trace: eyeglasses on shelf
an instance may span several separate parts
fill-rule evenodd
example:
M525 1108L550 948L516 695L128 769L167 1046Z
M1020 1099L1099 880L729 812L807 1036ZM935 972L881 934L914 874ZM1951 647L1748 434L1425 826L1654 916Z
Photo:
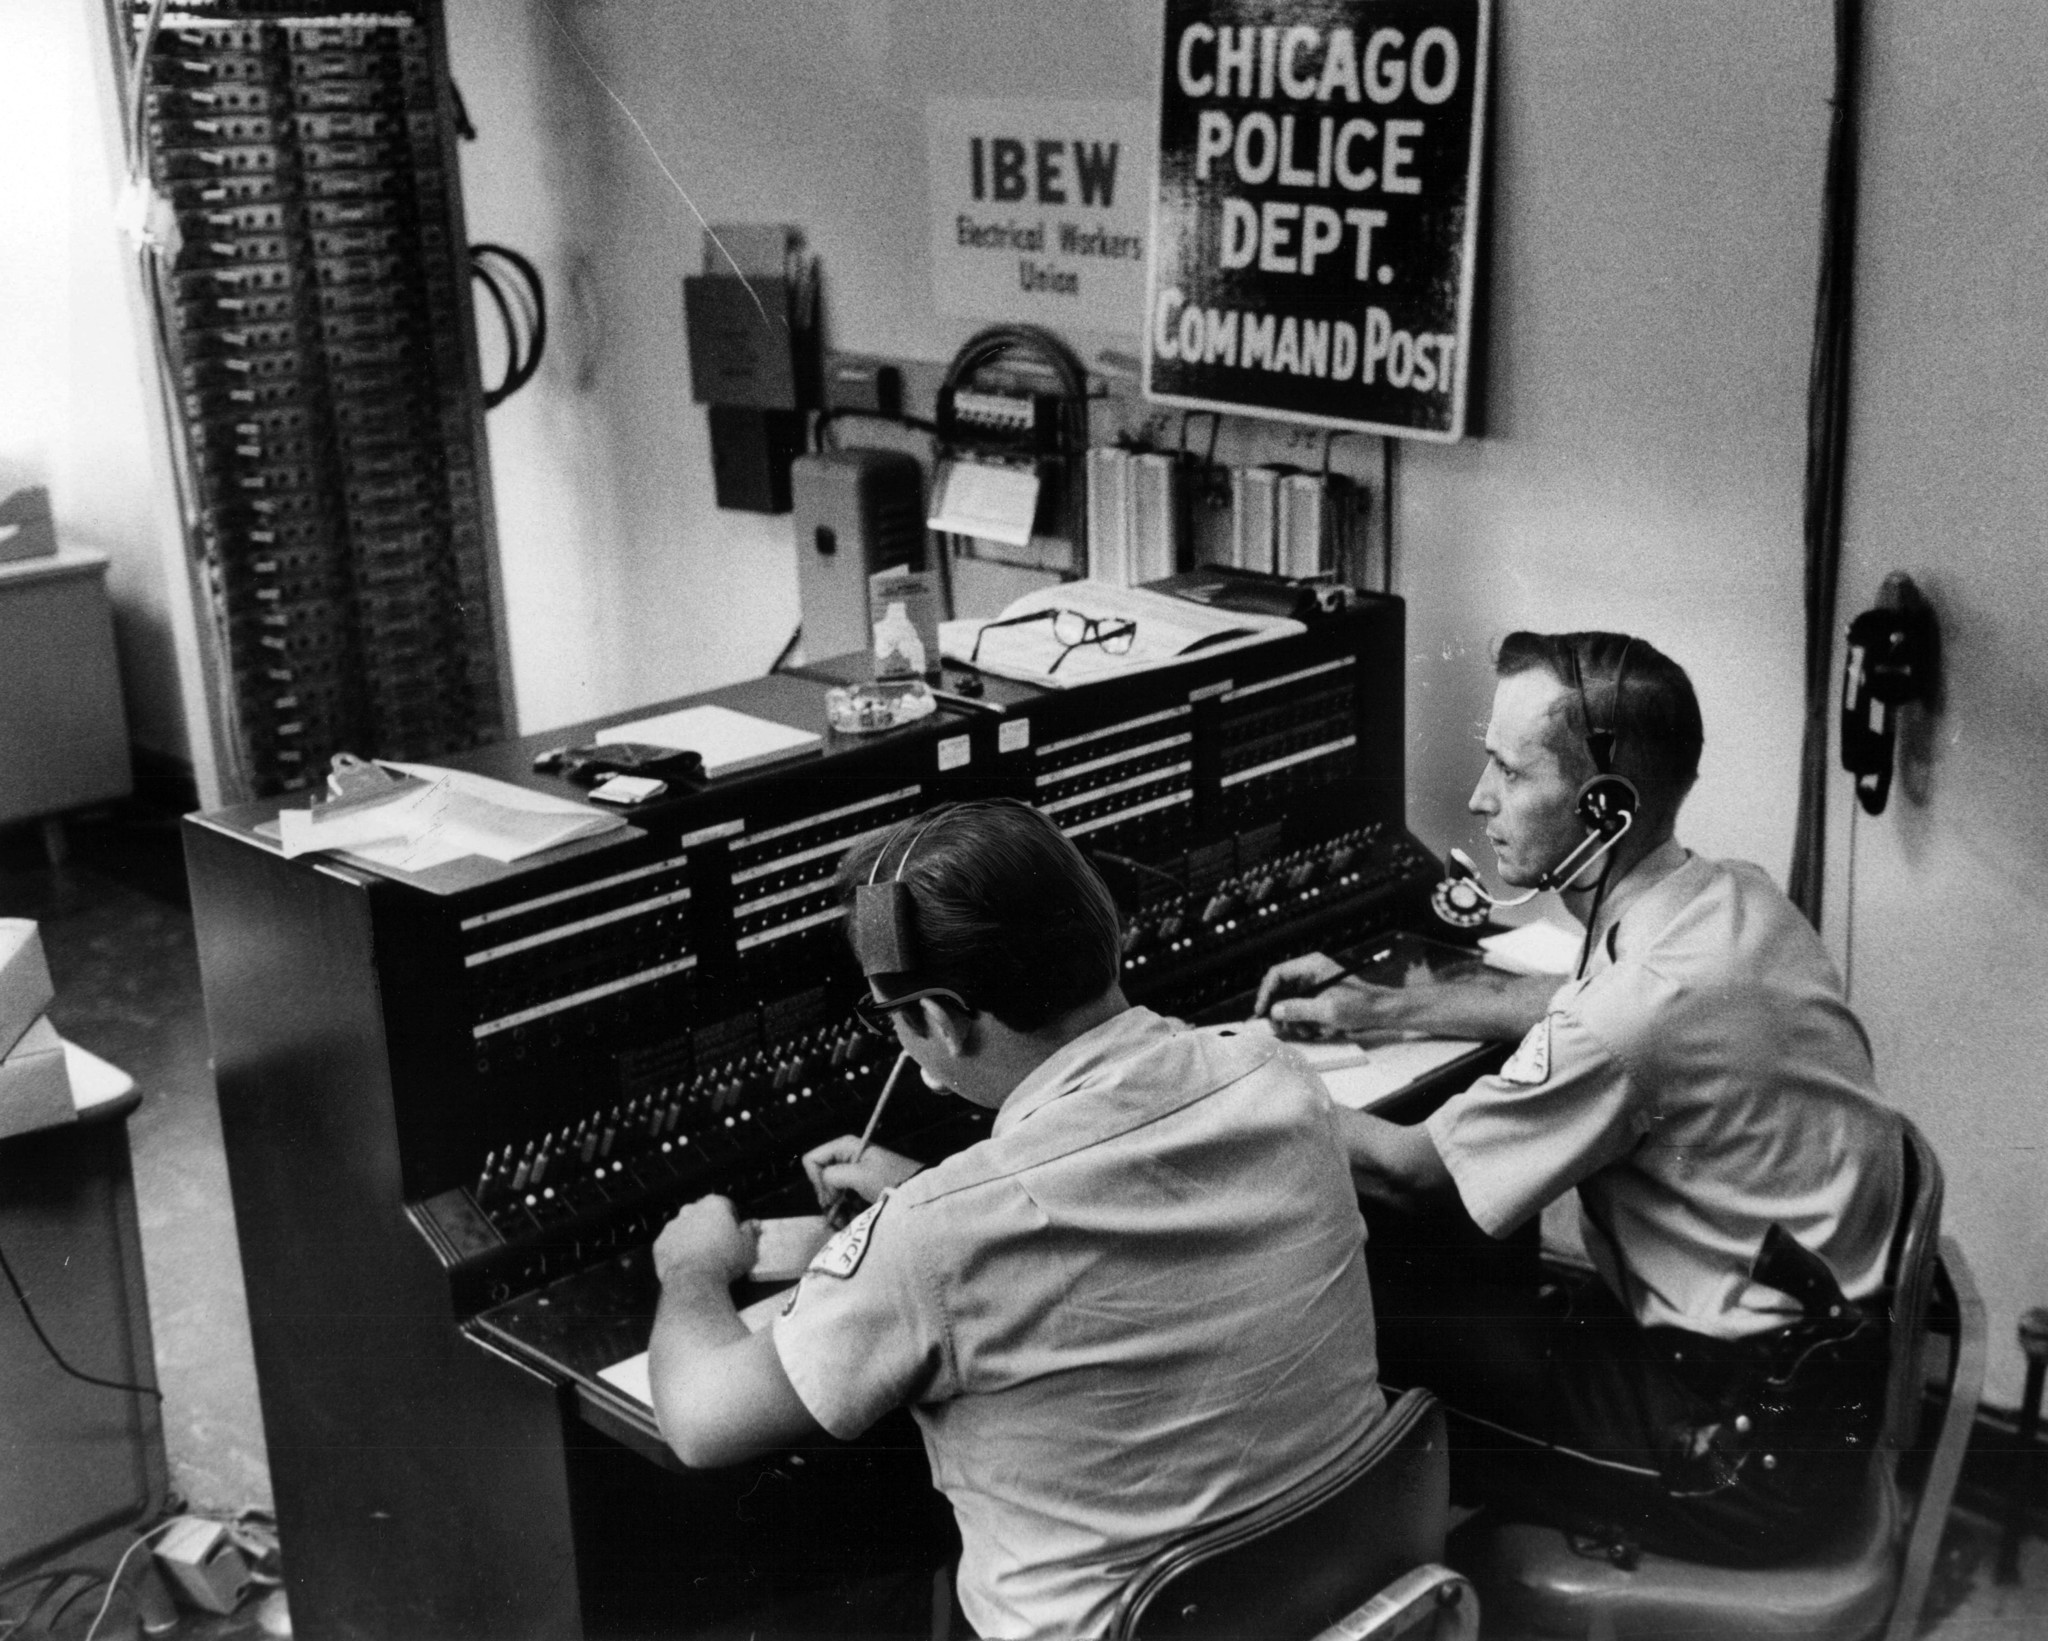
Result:
M968 664L977 664L982 642L990 631L1049 621L1060 653L1045 670L1049 677L1075 651L1084 647L1095 647L1110 655L1128 654L1135 639L1136 623L1128 619L1088 616L1071 609L1059 607L984 623L977 634Z

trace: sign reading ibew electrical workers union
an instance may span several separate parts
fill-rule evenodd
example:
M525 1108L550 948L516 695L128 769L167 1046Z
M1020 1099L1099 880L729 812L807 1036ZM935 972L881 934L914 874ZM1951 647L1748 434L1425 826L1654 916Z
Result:
M1144 312L1144 266L1152 156L1149 108L1141 101L933 99L926 103L935 306L945 314L1134 335Z
M1144 380L1148 396L1163 402L1445 440L1463 436L1472 334L1472 294L1491 0L1167 0Z

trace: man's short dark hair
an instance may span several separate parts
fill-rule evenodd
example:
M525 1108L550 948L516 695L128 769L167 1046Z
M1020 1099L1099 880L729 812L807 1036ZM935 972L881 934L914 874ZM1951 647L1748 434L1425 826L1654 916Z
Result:
M1547 635L1516 630L1503 639L1495 658L1496 677L1505 678L1532 671L1546 671L1568 690L1561 707L1563 727L1574 742L1583 743L1590 729L1614 731L1614 771L1634 780L1651 801L1679 802L1696 781L1703 742L1703 724L1694 688L1682 667L1645 640L1602 630Z
M909 891L913 969L872 978L890 996L922 986L945 986L1015 1030L1031 1032L1102 996L1119 978L1120 924L1114 901L1096 871L1049 819L1020 801L1001 799L943 805L851 850L840 866L839 883L850 915L858 886L898 877Z

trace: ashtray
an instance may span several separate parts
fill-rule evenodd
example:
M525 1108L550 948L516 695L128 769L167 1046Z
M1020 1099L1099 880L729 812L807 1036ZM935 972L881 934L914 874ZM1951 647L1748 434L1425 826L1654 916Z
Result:
M826 698L828 721L835 734L865 734L896 728L931 715L937 708L936 698L921 679L902 680L875 680L849 686L829 688Z

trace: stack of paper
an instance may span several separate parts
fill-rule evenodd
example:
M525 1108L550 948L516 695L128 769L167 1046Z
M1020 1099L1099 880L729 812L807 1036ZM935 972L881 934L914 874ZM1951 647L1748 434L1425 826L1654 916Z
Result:
M573 802L464 772L430 766L392 763L384 766L414 778L385 798L281 810L278 817L279 839L287 858L318 851L340 851L377 866L419 872L472 854L505 864L566 842L623 828L624 819Z

